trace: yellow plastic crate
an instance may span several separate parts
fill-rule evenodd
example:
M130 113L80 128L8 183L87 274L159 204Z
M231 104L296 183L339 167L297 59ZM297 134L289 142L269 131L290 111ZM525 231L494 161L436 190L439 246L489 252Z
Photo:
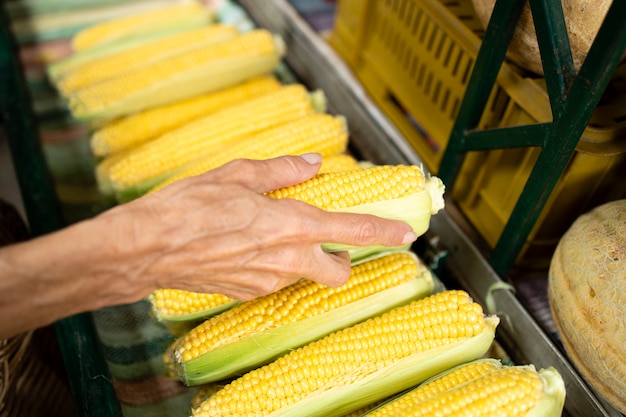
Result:
M474 11L471 0L340 0L335 25L328 42L343 57L380 108L394 123L421 157L430 172L437 172L481 43L483 28ZM626 187L616 180L626 167L626 66L621 66L614 78L578 145L576 152L555 188L518 259L517 266L535 269L546 268L557 241L574 219L592 206L608 200L626 196ZM528 178L540 150L535 148L469 152L451 196L464 214L489 245L495 246ZM479 126L483 128L523 125L551 121L551 110L543 79L524 72L512 64L504 62Z

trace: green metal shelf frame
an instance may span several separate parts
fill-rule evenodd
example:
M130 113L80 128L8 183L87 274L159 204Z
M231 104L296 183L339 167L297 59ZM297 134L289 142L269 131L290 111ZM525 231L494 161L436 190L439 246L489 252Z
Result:
M595 109L626 49L626 26L622 23L626 12L626 1L614 0L580 70L575 70L561 2L548 0L529 0L539 46L552 113L552 122L521 126L482 130L477 127L507 51L526 0L497 0L488 25L462 102L437 174L451 190L468 151L524 147L540 147L541 151L526 184L498 241L490 255L489 262L501 278L506 279L553 189L571 157Z
M31 97L26 83L22 66L19 60L18 46L10 27L10 21L3 6L0 4L0 126L5 132L15 169L16 178L19 186L31 236L36 237L56 231L66 226L55 190L53 179L48 169L39 137L38 125L32 109ZM83 313L56 322L55 327L77 412L80 416L101 417L122 416L121 408L115 392L109 370L103 356L91 314Z

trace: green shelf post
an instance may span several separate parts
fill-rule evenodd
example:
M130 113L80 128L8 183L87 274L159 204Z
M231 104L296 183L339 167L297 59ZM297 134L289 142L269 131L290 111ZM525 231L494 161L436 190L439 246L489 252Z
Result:
M19 186L31 236L35 237L61 229L65 224L51 174L48 169L39 138L37 122L31 106L31 99L19 58L18 47L10 28L10 21L3 6L0 4L0 127L5 131ZM83 313L56 322L55 327L76 408L78 415L86 417L113 417L123 415L114 389L108 367L103 356L93 321L90 313Z
M524 147L538 147L542 150L496 245L490 255L489 261L494 270L501 278L506 279L554 187L572 155L595 109L626 49L626 28L623 24L623 17L626 13L626 1L613 1L583 64L577 75L575 71L561 3L548 0L529 0L542 60L553 119L548 123L483 130L478 130L477 126L497 77L522 9L525 0L497 0L493 11L439 169L438 175L451 190L454 186L454 182L468 151Z

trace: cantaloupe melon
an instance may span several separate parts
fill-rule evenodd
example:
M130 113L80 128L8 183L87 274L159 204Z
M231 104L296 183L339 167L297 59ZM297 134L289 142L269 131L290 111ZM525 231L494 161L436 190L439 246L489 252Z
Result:
M622 413L626 413L626 199L606 203L579 217L562 237L554 253L549 272L548 298L555 323L566 352L583 377L598 394Z

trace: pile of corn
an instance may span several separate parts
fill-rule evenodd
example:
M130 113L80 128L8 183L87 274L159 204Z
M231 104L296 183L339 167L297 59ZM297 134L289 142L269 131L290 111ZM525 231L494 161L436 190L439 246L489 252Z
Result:
M268 295L242 303L219 294L200 294L174 289L159 289L149 297L156 320L176 327L177 339L163 356L172 377L200 389L189 412L194 416L258 416L461 415L461 411L483 409L483 416L506 410L508 416L546 416L561 412L565 393L561 377L551 368L537 371L533 366L504 366L496 360L479 360L491 349L499 319L487 313L462 290L436 291L432 273L409 248L349 247L330 242L323 246L326 251L349 251L352 261L352 274L344 286L333 289L306 279ZM123 19L85 30L76 37L76 54L50 68L48 73L76 118L90 124L92 153L100 160L96 173L101 191L121 203L158 191L171 183L209 171L237 158L263 159L318 151L324 158L320 173L307 182L267 193L270 198L294 198L330 211L368 213L408 222L419 236L427 230L431 216L443 208L443 183L416 166L363 164L347 154L349 130L346 118L327 113L324 91L309 91L303 84L282 82L275 74L286 48L279 37L259 28L244 32L219 22L199 3L184 6L193 11L187 15L181 8L177 28L162 29L174 11L170 10L133 20L132 28Z

